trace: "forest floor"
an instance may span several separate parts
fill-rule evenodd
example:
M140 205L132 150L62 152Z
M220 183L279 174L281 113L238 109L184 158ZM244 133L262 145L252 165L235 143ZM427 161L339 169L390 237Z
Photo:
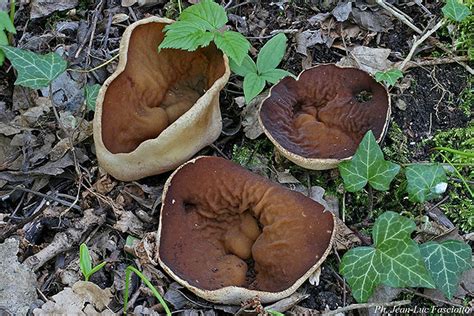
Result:
M27 262L34 272L35 280L18 280L19 285L35 289L29 309L40 308L45 302L83 278L79 266L79 244L88 244L94 263L107 261L107 265L89 279L101 288L110 288L113 297L109 309L118 313L123 306L125 268L131 264L138 266L164 296L174 310L189 315L251 314L255 306L228 306L212 304L197 297L179 285L157 267L142 265L124 249L130 237L141 238L147 233L157 230L163 186L170 173L131 182L117 181L99 168L92 139L92 121L94 112L84 107L84 84L102 84L115 70L121 36L127 25L151 15L174 18L179 15L177 1L62 0L54 1L31 0L29 4L17 4L13 45L39 53L57 52L67 60L69 71L58 77L52 84L52 101L59 114L62 125L74 124L77 136L72 149L52 110L48 89L35 90L14 85L16 74L6 61L0 71L0 244L12 237L19 242L18 254L0 245L0 256L17 256L19 262ZM412 203L401 192L406 184L401 176L395 179L390 192L352 193L345 191L338 170L311 171L298 167L278 154L269 140L255 130L256 105L243 105L242 78L233 74L221 93L220 104L224 124L222 134L214 144L203 149L196 155L213 155L228 158L255 172L296 190L303 191L318 187L325 188L325 197L351 232L347 238L348 247L370 244L370 229L378 215L389 210L407 214L417 222L417 235L424 240L447 236L474 243L474 203L460 176L473 188L473 163L447 153L444 158L433 147L447 147L459 150L472 150L474 143L473 104L474 100L472 64L467 58L467 48L473 44L474 21L471 12L470 26L456 25L442 27L417 48L401 79L390 90L392 114L389 130L381 146L386 158L404 165L417 162L464 163L449 178L448 188L441 198L425 203ZM337 63L343 59L355 61L364 69L374 66L385 70L399 64L406 58L419 34L373 1L356 1L349 4L336 1L222 1L228 14L231 28L243 34L252 44L251 57L276 33L285 33L288 39L287 51L279 67L295 74L318 64ZM338 268L344 249L331 252L324 264L317 284L304 283L295 296L272 309L295 314L313 314L356 304ZM436 290L379 288L375 300L381 302L411 300L410 306L472 306L474 287L472 270L461 279L462 289L449 301ZM424 1L424 6L415 1L396 1L396 7L410 17L421 30L430 30L442 16L440 1ZM145 285L133 277L128 311L137 315L153 315L164 310ZM0 314L17 310L2 306L0 299ZM27 303L19 297L15 304L19 308ZM366 308L350 311L355 314L368 313ZM33 262L32 256L39 254L42 260ZM183 1L184 8L197 1ZM453 54L461 57L459 64L453 60ZM425 223L431 224L432 231L427 231Z

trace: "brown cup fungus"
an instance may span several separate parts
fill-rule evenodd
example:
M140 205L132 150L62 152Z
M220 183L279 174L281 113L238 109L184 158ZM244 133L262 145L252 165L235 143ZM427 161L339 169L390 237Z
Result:
M298 79L287 77L283 79L271 89L270 95L262 102L259 115L259 121L266 135L286 158L303 167L316 170L322 170L336 167L339 162L352 157L366 132L371 130L378 142L382 139L387 128L390 116L390 99L386 88L367 73L355 68L342 68L331 64L317 66L304 71L299 75Z
M131 24L124 32L120 47L120 60L116 71L106 81L98 94L94 122L94 137L97 155L100 165L115 178L126 181L133 180L171 170L183 163L204 147L216 140L220 134L222 126L219 104L219 93L228 80L230 72L227 58L214 45L191 52L181 50L165 49L158 51L158 47L164 37L163 28L174 21L164 18L150 17Z
M215 157L200 157L184 164L175 171L165 184L158 234L158 246L159 262L163 269L181 284L199 296L213 302L229 304L237 304L258 295L262 302L272 302L290 295L321 265L330 250L335 231L334 218L331 212L325 211L323 206L302 194L287 189L249 171L230 161Z

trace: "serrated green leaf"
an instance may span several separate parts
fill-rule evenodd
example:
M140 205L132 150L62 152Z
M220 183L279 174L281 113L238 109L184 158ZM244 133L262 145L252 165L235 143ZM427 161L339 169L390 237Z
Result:
M410 237L416 226L412 220L404 217L394 212L384 212L376 221L374 225L372 234L374 242L374 247L359 247L352 249L345 254L342 260L340 270L342 274L346 277L350 285L355 299L360 302L365 302L372 294L377 285L382 284L394 287L416 287L421 286L431 288L435 286L433 281L425 266L418 246Z
M273 84L275 84L283 78L289 76L293 76L291 73L285 70L279 69L274 69L267 71L262 74L261 75L262 78L269 82Z
M243 85L245 100L247 104L264 89L265 85L265 80L255 73L250 73L245 76L244 80Z
M457 0L447 0L446 5L442 7L442 11L445 17L455 21L460 22L465 18L470 15L470 11L468 7Z
M87 85L86 84L84 94L85 92L86 107L90 110L95 111L96 101L99 91L101 87L98 83L93 85Z
M286 46L287 40L286 36L282 32L272 38L263 46L259 52L256 63L259 74L262 74L268 71L275 69L280 63L285 54L287 45Z
M403 72L398 69L390 69L392 70L384 71L380 71L376 73L375 74L375 78L377 82L382 82L382 81L388 85L389 86L393 86L397 81L399 79L403 77Z
M420 250L426 265L439 290L441 290L448 299L452 299L453 295L456 293L461 273L472 268L472 252L470 246L460 241L454 240L448 240L441 243L435 242L433 241L420 245Z
M184 21L179 21L168 25L165 27L166 35L165 37L159 46L159 49L168 48L181 49L191 51L193 51L200 47L207 47L214 37L212 33L208 32L203 28L192 23Z
M87 281L89 275L92 268L92 263L91 258L87 245L83 243L83 244L80 245L80 269Z
M352 159L348 161L344 161L339 164L339 169L346 189L351 192L355 192L361 190L368 183L376 190L384 191L388 190L391 182L398 173L400 169L400 166L394 163L384 160L382 152L371 130L369 130L364 137Z
M184 10L181 14L179 18L180 21L186 21L198 25L205 27L205 29L209 31L213 30L217 30L223 26L228 22L228 19L224 8L212 0L201 0L200 2L189 7Z
M231 31L226 31L222 33L216 33L216 36L214 40L217 47L221 50L238 65L241 65L243 60L248 53L249 47L250 49L250 44L246 38L241 34L237 32Z
M414 164L407 166L406 171L405 171L407 179L407 190L410 200L416 202L422 202L439 197L446 189L447 177L444 168L439 164Z
M67 63L61 56L56 53L49 53L45 55L41 55L25 50L9 46L2 45L1 48L18 73L18 77L14 84L36 89L42 88L47 86L56 78L65 71L67 67Z
M247 54L240 65L236 64L234 60L232 59L229 61L231 69L234 73L240 76L244 77L249 73L257 73L257 68L255 63L249 55Z
M0 11L0 30L5 30L13 34L16 34L16 30L8 14L4 11Z

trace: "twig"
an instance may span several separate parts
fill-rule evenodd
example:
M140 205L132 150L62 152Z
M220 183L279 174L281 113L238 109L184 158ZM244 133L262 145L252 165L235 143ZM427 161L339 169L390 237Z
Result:
M110 59L99 65L91 69L85 69L87 70L81 69L77 69L69 68L66 70L70 71L82 73L87 73L92 72L105 66L110 63L114 60L119 57L119 54L117 54Z
M32 190L19 186L11 188L12 192L10 194L17 190L33 194L44 198L58 203L63 205L67 207L71 206L75 209L79 210L80 212L81 208L78 206L72 206L72 204L73 203L58 198L52 195L46 194L44 194L40 192Z
M457 307L463 308L465 306L458 304L454 303L444 300L432 297L429 296L412 290L406 289L402 290L407 293L414 294L414 295L428 299L432 301L440 302L441 303L452 306Z
M367 308L378 307L391 307L405 305L409 304L412 302L409 300L402 300L400 301L396 301L385 303L370 303L358 304L354 304L334 310L326 312L323 312L322 315L334 315L357 309Z
M432 29L428 31L420 38L414 42L411 49L409 53L403 62L400 64L399 69L402 71L406 70L405 69L406 64L411 60L418 46L420 45L429 37L441 27L445 24L444 20L440 20Z
M423 31L417 27L412 23L403 15L398 12L384 1L382 0L376 0L377 4L378 4L382 7L400 20L407 25L412 29L419 34L423 34ZM430 39L433 43L436 46L440 49L449 54L453 56L457 57L452 51L447 48L438 40L434 38L430 37ZM458 60L456 60L457 63L462 66L472 75L474 75L474 71L470 66L463 62Z
M423 33L421 29L420 29L411 22L402 14L397 10L388 5L384 0L376 0L377 4L379 5L396 17L404 23L414 30L419 34Z

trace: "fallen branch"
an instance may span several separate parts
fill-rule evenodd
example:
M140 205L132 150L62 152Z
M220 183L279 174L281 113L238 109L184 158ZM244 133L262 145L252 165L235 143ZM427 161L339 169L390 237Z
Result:
M428 31L420 38L414 42L411 49L409 53L405 59L400 65L398 68L402 71L406 70L405 69L406 64L411 60L415 52L419 45L420 45L427 39L442 26L445 24L444 20L440 20L432 29Z
M416 32L421 35L423 31L412 23L403 15L389 5L383 0L376 0L377 4L382 7L409 27ZM447 48L438 40L432 37L428 37L433 43L437 47L447 53L453 56L457 57L451 50ZM474 70L470 66L465 63L461 61L455 61L460 65L464 67L471 75L474 75Z

